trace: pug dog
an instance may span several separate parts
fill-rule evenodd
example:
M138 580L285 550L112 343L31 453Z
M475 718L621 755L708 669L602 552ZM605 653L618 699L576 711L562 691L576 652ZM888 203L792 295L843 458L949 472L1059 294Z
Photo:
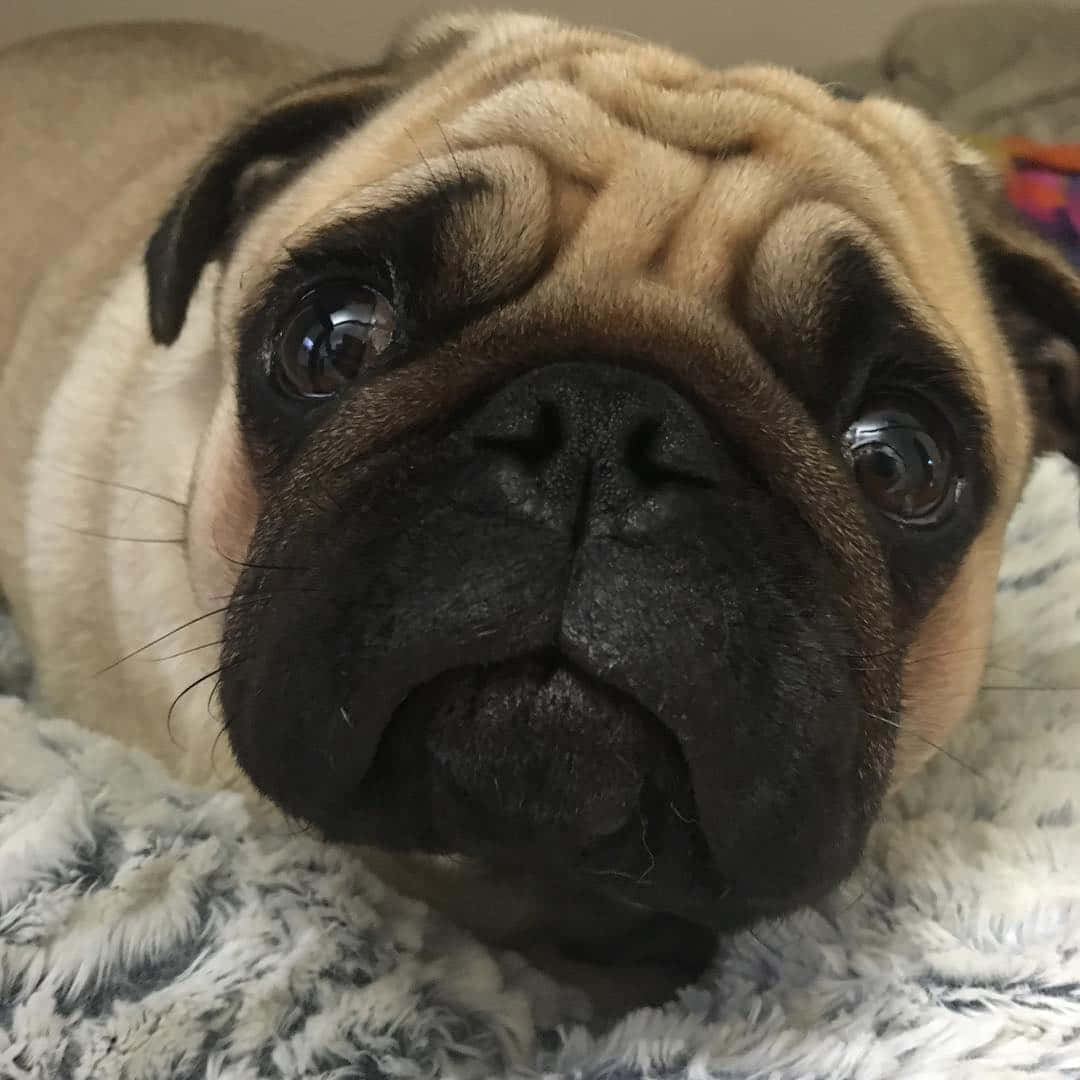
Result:
M1003 532L1037 453L1080 455L1080 281L1062 258L1011 220L991 165L914 109L764 65L719 71L628 36L513 13L430 17L404 31L377 65L349 68L238 32L182 24L95 29L34 40L0 57L4 168L0 175L0 580L32 648L41 697L53 707L153 753L189 782L238 785L333 840L361 846L382 873L496 943L521 949L585 985L594 970L641 1000L656 1000L709 963L717 934L815 902L851 875L885 793L921 764L970 708L984 664Z

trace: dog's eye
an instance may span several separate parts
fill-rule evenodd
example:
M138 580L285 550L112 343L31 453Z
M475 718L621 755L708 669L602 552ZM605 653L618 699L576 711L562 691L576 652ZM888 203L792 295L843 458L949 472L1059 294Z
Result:
M954 439L950 426L943 416L926 402L904 401L870 406L848 429L844 438L844 452L866 497L883 513L894 520L908 524L934 524L941 520L955 502L960 482L955 466Z
M348 283L322 286L308 293L299 304L276 343L270 362L270 375L278 389L289 396L307 399L330 398L362 373L390 344L394 327L394 310L389 300L373 288Z

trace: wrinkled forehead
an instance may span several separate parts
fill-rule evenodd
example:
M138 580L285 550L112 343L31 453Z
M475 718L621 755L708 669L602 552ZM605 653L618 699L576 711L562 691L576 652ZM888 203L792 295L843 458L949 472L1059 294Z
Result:
M952 190L949 138L913 110L881 99L838 100L810 79L772 67L744 67L716 73L659 48L589 31L537 32L520 38L476 44L388 106L331 151L272 205L238 251L239 260L257 269L248 282L254 288L290 252L337 233L344 245L379 231L362 225L414 208L440 236L446 274L494 296L549 262L555 273L615 290L629 280L647 279L713 311L737 295L766 314L795 318L817 307L839 241L867 254L906 308L972 370L1001 363L1001 350ZM973 395L991 398L1000 379L974 379Z

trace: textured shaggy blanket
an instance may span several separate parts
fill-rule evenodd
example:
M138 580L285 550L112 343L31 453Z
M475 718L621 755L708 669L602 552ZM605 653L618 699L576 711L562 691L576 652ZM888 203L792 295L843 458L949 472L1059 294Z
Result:
M664 1010L641 1011L600 1037L580 1026L581 1003L509 956L495 956L427 910L387 891L352 854L273 820L252 820L236 796L195 791L170 782L154 762L62 720L44 717L14 695L0 698L0 1080L218 1078L574 1077L583 1080L672 1080L1080 1077L1080 489L1064 462L1050 459L1038 469L1011 530L1000 586L993 659L977 712L924 771L888 802L859 875L821 908L725 940L710 975ZM923 105L962 132L1080 141L1080 13L1028 4L994 4L990 14L967 6L926 15L902 28L880 61L833 75L855 85L878 86ZM0 613L0 691L26 692L28 667Z
M391 894L350 853L278 824L250 820L236 795L196 792L168 781L153 761L62 720L42 719L14 696L0 700L0 1078L240 1078L317 1076L339 1078L562 1076L611 1080L737 1078L1080 1077L1080 691L1073 689L1080 662L1080 491L1069 467L1054 458L1042 464L1012 525L1001 583L994 660L978 712L925 771L889 802L859 876L822 908L724 941L712 974L668 1008L635 1013L606 1036L594 1037L573 1021L576 1004L509 957L495 957L422 907Z

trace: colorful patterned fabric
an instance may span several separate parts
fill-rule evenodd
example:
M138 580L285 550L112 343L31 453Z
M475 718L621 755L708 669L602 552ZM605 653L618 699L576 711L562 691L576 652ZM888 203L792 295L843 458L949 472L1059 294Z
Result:
M1080 267L1080 144L1057 144L1041 143L1021 137L1009 137L998 139L974 139L976 145L1001 165L1006 175L1007 197L1033 229L1060 247L1073 264Z

